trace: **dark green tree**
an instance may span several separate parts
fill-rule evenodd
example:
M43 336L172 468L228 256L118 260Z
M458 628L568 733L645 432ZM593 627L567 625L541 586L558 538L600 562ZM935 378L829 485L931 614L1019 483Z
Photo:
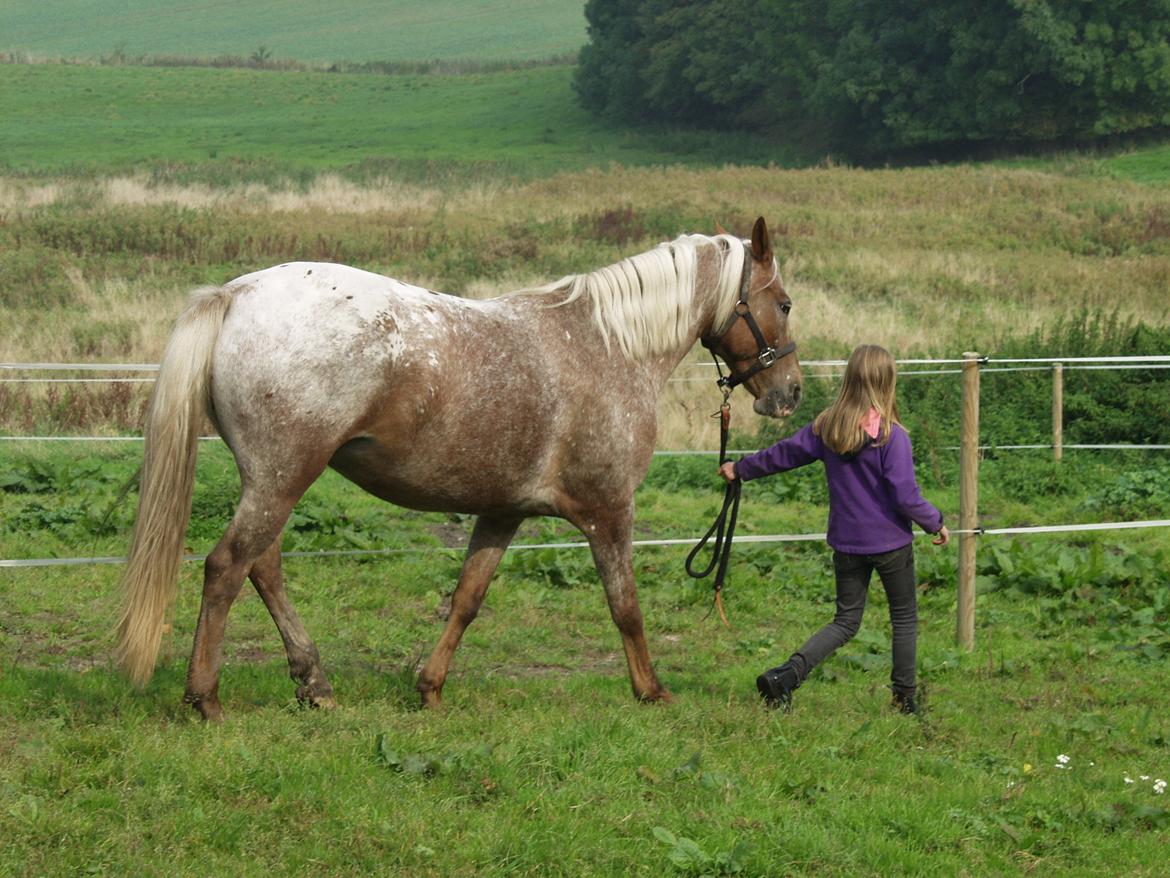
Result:
M586 7L591 41L583 52L575 84L585 106L630 120L738 127L798 136L819 145L860 155L955 142L1085 140L1170 124L1170 0L937 0L933 2L850 0L654 0L589 0Z

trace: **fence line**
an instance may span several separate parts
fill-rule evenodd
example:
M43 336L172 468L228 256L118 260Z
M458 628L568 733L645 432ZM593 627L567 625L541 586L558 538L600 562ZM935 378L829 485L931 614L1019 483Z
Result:
M1124 451L1137 450L1170 450L1170 444L1085 444L1056 443L1050 444L987 445L977 445L977 451L1024 450L1051 450L1056 448L1086 450L1120 450ZM943 450L960 450L960 446L945 446Z
M66 441L89 442L144 442L144 437L140 435L128 436L19 436L5 435L0 437L0 441L47 442ZM200 441L208 441L219 440L220 436L202 436L196 438Z
M1118 530L1165 527L1170 527L1170 519L990 528L954 529L951 534L957 536L986 536ZM411 553L463 552L468 546L443 547L431 546L414 546L397 548L337 550L296 550L281 553L282 558L314 558L390 556ZM125 557L109 556L17 559L0 559L0 568L24 568L58 566L76 566L92 564L120 564L126 561ZM824 542L826 533L753 535L735 535L734 544L769 544L791 542ZM523 543L510 545L507 551L587 549L590 544L584 541L553 543ZM633 540L634 548L687 546L692 547L700 541L699 537ZM205 555L189 554L182 559L186 562L202 561ZM926 538L928 534L915 533L918 538Z
M1148 356L1041 358L984 358L982 373L1047 371L1052 365L1064 364L1067 370L1151 370L1170 369L1170 356L1152 355ZM0 370L29 371L157 371L158 364L19 363L0 363ZM96 384L101 383L153 383L154 378L79 378L50 378L46 377L14 378L0 377L0 384L35 383L47 384L60 383ZM899 377L959 374L962 369L914 369L899 371ZM941 359L908 359L895 361L900 365L944 365L961 363L961 360ZM845 360L806 360L801 363L802 367L819 367L840 368L847 364ZM697 383L709 380L705 378L672 377L668 383ZM680 367L714 368L714 362L700 362L683 363ZM815 373L806 376L815 379L830 379L837 376L837 372ZM998 363L1022 363L1036 365L1002 366L990 365Z
M1122 363L1143 362L1170 363L1170 355L1124 355L1120 356L1068 357L1018 358L1009 358L989 357L982 361L988 363L1045 363L1050 364L1065 363Z
M0 378L0 384L108 384L127 383L150 384L155 382L156 378L35 378ZM1091 365L1068 365L1065 371L1098 370L1159 370L1170 369L1170 364L1161 364L1154 363L1143 365L1139 364ZM925 370L899 370L898 378L961 374L962 369L947 369ZM1020 366L1018 367L995 367L982 369L983 374L992 374L1014 372L1048 372L1051 366ZM668 379L668 383L709 383L712 379L705 377L673 377ZM804 377L815 379L828 380L837 377L839 373L811 373ZM697 363L685 365L702 366L709 364Z
M0 384L75 384L154 383L154 378L35 378L0 378ZM1139 364L1069 365L1065 367L1067 371L1090 370L1157 370L1170 369L1170 363ZM962 369L931 369L899 370L898 378L961 374ZM1014 372L1050 372L1050 366L986 367L982 374L992 374ZM673 377L668 379L668 383L708 383L712 379L704 377ZM809 378L827 380L837 377L838 373L812 373L805 376ZM694 363L685 365L704 366L713 364ZM815 365L810 362L801 365Z
M143 442L144 436L34 436L0 435L0 442ZM1065 443L1058 447L1068 450L1160 451L1170 450L1170 444L1073 444ZM720 453L717 449L685 449L679 450L663 449L652 452L654 457L716 456ZM980 452L1018 450L1051 450L1058 446L1051 444L1019 444L1015 445L981 445L977 447ZM759 448L746 449L730 449L725 453L735 455L754 454ZM199 441L221 441L219 436L200 436ZM943 446L941 450L952 451L960 450L960 446Z
M155 382L155 378L0 378L0 384L103 384L136 383L146 384Z
M1086 364L1073 364L1064 366L1065 371L1102 370L1157 370L1170 369L1170 363L1126 364L1121 363L1100 365ZM1050 365L1024 366L990 367L982 369L983 374L991 374L1015 372L1049 372L1053 367L1063 365L1058 362ZM911 373L915 374L928 374L926 373ZM899 377L904 373L899 372Z
M1003 363L1012 364L1055 364L1110 363L1114 364L1137 363L1164 363L1170 365L1170 355L1121 355L1117 356L1017 358L981 357L980 364L984 366ZM5 362L0 364L0 370L35 371L158 371L158 364L136 363L35 363ZM898 365L962 365L966 360L951 358L925 358L921 359L899 359L895 361ZM841 359L823 360L802 360L802 366L821 367L843 367L848 361ZM713 368L714 362L699 361L684 365Z
M159 364L113 364L91 363L0 363L0 369L5 370L34 371L158 371Z

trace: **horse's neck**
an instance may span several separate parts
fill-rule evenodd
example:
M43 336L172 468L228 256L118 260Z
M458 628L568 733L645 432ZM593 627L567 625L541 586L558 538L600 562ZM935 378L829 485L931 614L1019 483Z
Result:
M557 346L562 342L571 349L568 355L580 368L626 376L637 375L640 387L650 383L656 392L660 392L673 372L694 347L699 338L710 331L716 309L713 297L697 290L693 316L676 346L634 358L627 358L613 339L606 343L605 331L594 319L594 303L586 296L556 307L541 307L544 302L530 300L526 303L521 295L512 300L515 306L530 313L534 310L544 312L543 320L549 321L548 338Z
M712 333L718 306L717 284L708 284L700 280L694 294L689 322L684 333L680 333L680 342L669 350L663 351L647 358L647 366L657 375L659 388L664 385L668 378L693 349L700 339ZM700 269L700 279L704 276Z

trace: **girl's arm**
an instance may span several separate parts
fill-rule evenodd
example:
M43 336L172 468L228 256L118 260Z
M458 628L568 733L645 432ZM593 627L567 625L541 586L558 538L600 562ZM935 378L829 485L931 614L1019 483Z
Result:
M943 529L943 516L938 509L923 498L915 477L910 438L903 428L894 427L890 440L883 449L883 472L896 506L901 513L918 524L928 533L937 534Z
M813 435L811 423L792 436L781 440L770 447L744 457L734 464L732 475L747 481L763 476L803 466L821 458L823 454L823 446L819 438ZM721 467L721 472L726 479L726 473Z

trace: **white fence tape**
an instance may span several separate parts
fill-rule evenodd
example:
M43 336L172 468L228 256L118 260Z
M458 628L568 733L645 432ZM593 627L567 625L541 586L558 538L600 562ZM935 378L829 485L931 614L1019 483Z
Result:
M951 535L976 534L981 536L1119 530L1161 527L1170 527L1170 519L1137 521L993 528L974 530L951 530ZM407 547L395 549L296 551L282 553L283 558L318 558L372 556L388 556L418 552L424 553L465 550L467 546L449 547L429 547ZM0 568L22 568L95 564L125 564L125 558L110 556L38 559L0 559ZM736 544L765 544L789 542L820 542L825 540L826 533L806 533L802 534L739 535L733 539ZM511 545L508 551L543 549L559 550L589 548L589 542L575 542L518 544ZM633 541L633 547L694 546L699 542L698 538L669 538L663 539ZM204 555L185 555L184 561L201 561ZM916 534L920 537L930 536L925 534Z
M0 436L0 442L143 442L143 436ZM1071 450L1161 451L1170 449L1170 444L1076 444L1064 443L1062 449ZM1024 444L1020 445L982 445L977 448L981 451L1030 450L1051 449L1055 446L1042 444ZM718 456L718 450L655 450L652 455L661 457L680 456ZM743 455L755 453L758 449L728 449L727 455ZM219 441L219 436L201 436L199 441ZM954 451L959 450L959 446L944 446L942 450Z
M131 364L71 363L0 363L0 369L7 370L32 371L158 371L158 364Z
M1014 358L988 357L979 358L982 365L1013 364L1083 364L1170 363L1170 355L1124 355L1120 356ZM4 362L0 364L0 370L37 371L158 371L158 363L96 363ZM960 365L969 361L962 358L912 358L895 360L898 365ZM827 359L823 360L802 360L802 366L819 367L843 367L848 361L843 359ZM714 362L698 361L683 365L713 368Z

